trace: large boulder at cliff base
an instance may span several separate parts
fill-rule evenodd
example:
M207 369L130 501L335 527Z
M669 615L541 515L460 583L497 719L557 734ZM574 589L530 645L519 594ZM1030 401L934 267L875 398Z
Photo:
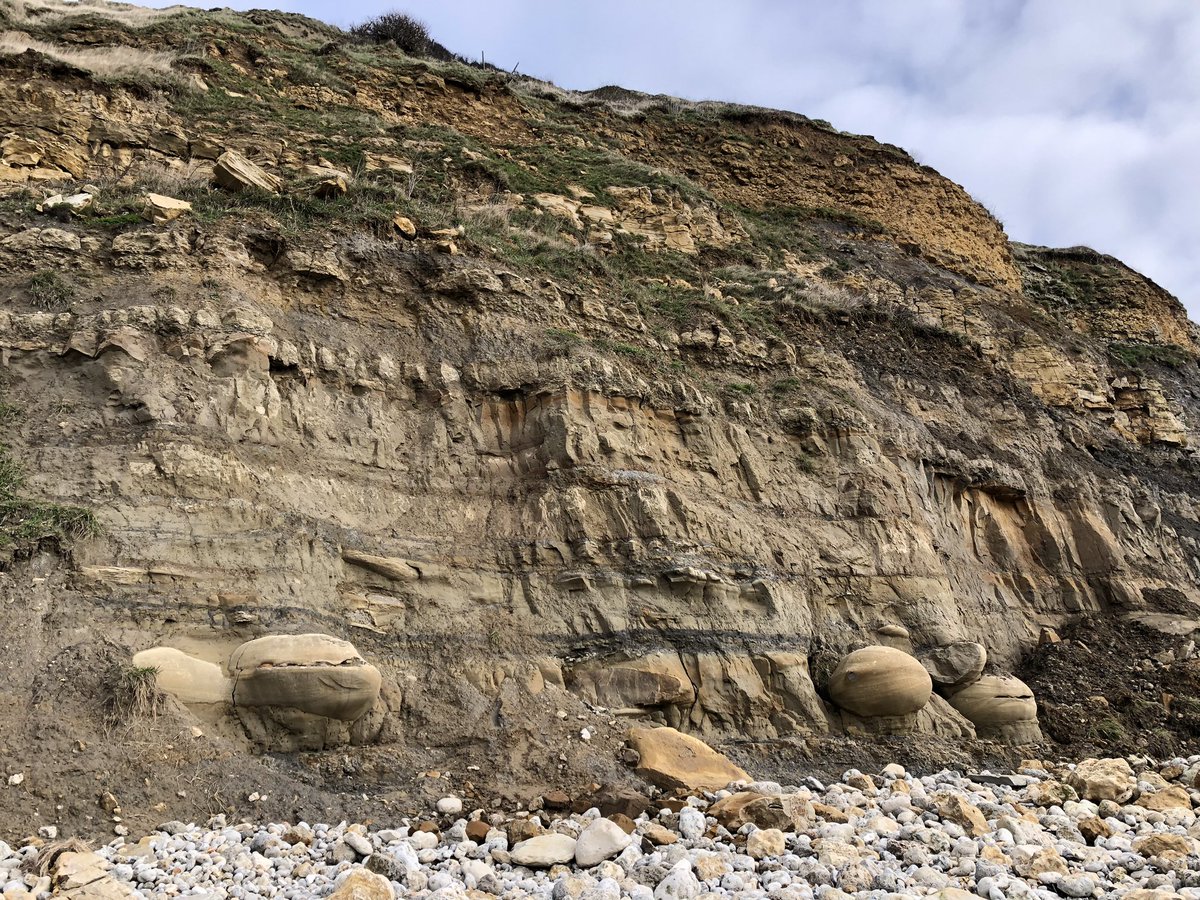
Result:
M671 728L634 727L629 731L628 744L641 755L636 768L637 774L659 787L667 790L684 789L689 791L720 790L733 781L751 781L750 776L742 769L700 740Z
M980 678L951 695L948 700L951 706L974 724L979 737L1005 740L1011 743L1030 743L1040 739L1040 730L1037 723L1037 704L1032 692L1024 682L1012 676L987 675Z
M872 646L854 651L843 658L830 677L827 693L836 705L856 715L865 717L886 716L903 716L918 711L929 701L932 690L932 682L929 674L917 659L902 651L890 647Z

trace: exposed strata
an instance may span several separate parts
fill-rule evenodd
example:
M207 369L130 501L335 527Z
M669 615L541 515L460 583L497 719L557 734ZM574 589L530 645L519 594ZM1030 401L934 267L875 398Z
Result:
M374 119L357 172L325 158L341 138L289 123L316 100L269 58L312 46L268 16L244 35L210 23L208 92L233 72L282 104L274 113L246 100L243 116L183 114L170 94L106 86L27 58L0 58L1 177L48 208L20 199L0 216L0 351L7 397L22 406L11 437L37 496L94 509L103 530L63 557L42 546L5 562L3 623L25 665L4 672L1 715L13 735L37 729L52 712L38 684L100 635L124 661L152 647L207 663L174 714L220 736L220 755L349 745L372 752L487 745L495 788L524 766L531 781L593 777L573 756L556 769L561 732L580 742L575 715L604 716L590 747L609 756L630 723L662 723L714 741L889 733L1036 741L1035 701L1007 677L1042 633L1086 615L1165 615L1174 628L1200 600L1194 446L1197 419L1196 334L1175 299L1111 259L1009 245L998 223L958 187L894 149L796 117L759 111L621 111L539 96L545 88L492 76L477 84L408 60L362 64L334 52L326 64L360 89L318 100ZM380 680L370 715L313 720L234 704L229 656L248 640L313 632L350 642ZM846 653L878 645L929 663L934 691L894 716L840 706L830 679ZM418 179L411 198L396 194L382 226L330 219L297 226L262 195L331 201L378 175ZM593 184L601 155L549 191L505 189L548 177L522 155L544 146L551 158L586 149L669 170L672 179L614 166L612 183ZM95 208L123 189L140 196L164 172L185 173L191 211L153 200L141 220L100 222ZM75 284L73 298L56 306L37 299L29 275L47 270ZM222 208L238 179L261 182L244 207ZM219 720L191 707L226 691L231 705ZM507 238L534 231L547 243L506 256ZM42 200L94 195L74 213ZM783 207L787 242L766 227ZM964 664L950 658L968 644L984 651Z

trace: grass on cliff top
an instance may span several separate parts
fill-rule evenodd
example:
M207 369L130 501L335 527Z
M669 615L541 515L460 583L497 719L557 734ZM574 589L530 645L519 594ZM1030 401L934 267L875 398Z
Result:
M14 458L8 445L0 443L0 554L7 556L28 556L45 549L66 553L77 540L99 533L99 527L94 514L89 510L20 497L19 492L24 483L23 466ZM0 430L8 432L21 413L20 407L0 400Z

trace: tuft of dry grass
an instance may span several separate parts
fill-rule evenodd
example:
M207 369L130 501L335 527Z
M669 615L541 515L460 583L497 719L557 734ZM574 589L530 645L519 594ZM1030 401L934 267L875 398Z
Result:
M87 72L98 78L139 79L149 75L175 79L176 74L171 65L180 57L171 52L146 51L124 46L96 47L77 49L37 40L20 31L6 31L0 34L0 55L17 55L32 50L55 60Z
M188 11L187 7L177 6L155 9L123 3L100 0L79 0L75 3L68 0L0 0L0 12L14 24L42 24L70 17L92 15L112 19L128 27L140 27L166 16L176 15Z
M108 720L110 725L125 723L131 725L141 720L156 719L164 707L166 696L157 686L158 668L153 666L125 666L116 668L110 675L108 682L109 697Z

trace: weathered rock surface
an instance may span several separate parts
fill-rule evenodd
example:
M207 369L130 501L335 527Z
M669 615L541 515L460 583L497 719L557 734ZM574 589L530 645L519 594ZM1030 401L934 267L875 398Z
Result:
M956 689L977 681L983 673L987 660L987 652L985 647L979 643L968 641L959 641L940 647L921 657L921 663L929 673L936 689L950 694Z
M251 188L270 193L277 193L282 185L282 179L268 173L260 167L235 151L229 150L219 156L213 169L214 182L224 189L236 192Z
M950 705L972 722L981 737L999 737L1015 743L1030 743L1039 740L1041 735L1037 725L1037 704L1032 692L1021 680L1011 676L988 675L981 677L952 694L949 699Z
M828 687L830 698L840 707L862 717L903 716L917 712L929 702L932 686L930 675L916 659L908 654L890 647L873 646L863 648L848 654L831 674Z
M0 819L18 823L56 808L83 828L92 812L56 799L63 783L121 770L147 823L199 815L202 796L284 818L370 797L420 797L431 772L471 773L480 796L520 802L554 787L639 783L617 755L629 726L664 724L746 758L768 759L779 779L878 748L877 735L904 734L915 757L961 765L977 727L943 698L972 683L982 646L995 671L1014 671L1042 632L1100 618L1153 623L1179 644L1144 664L1183 674L1194 658L1180 652L1199 626L1200 492L1192 453L1200 414L1196 331L1173 296L1096 252L1018 246L966 191L896 149L791 114L601 93L585 96L479 70L469 85L444 66L373 48L377 64L349 63L336 30L266 10L241 19L195 10L154 13L154 41L180 47L200 31L213 63L193 92L137 87L0 54L0 362L5 443L26 472L21 495L53 509L87 508L99 527L0 547L0 622L16 664L0 669L0 731L24 790L0 794ZM371 664L253 667L238 675L236 726L208 706L227 689L213 666L259 635L304 632L349 638ZM910 658L962 647L935 666L939 692L908 713L927 690L916 671L899 697L867 692L840 710L827 700L830 671L853 648L884 643ZM161 654L160 683L179 697L143 745L111 728L107 675L146 648L175 649L208 665ZM73 46L135 50L149 34L101 13L16 24ZM143 195L200 199L177 221L139 223ZM1033 718L977 729L1010 741L1031 739ZM1042 720L1061 722L1072 684L1057 679ZM185 799L158 774L167 764L196 780ZM1030 701L995 691L972 709L1014 708ZM278 763L261 749L315 753Z
M1137 785L1133 772L1126 760L1118 759L1089 759L1081 761L1068 777L1068 783L1084 798L1093 802L1108 801L1123 803L1131 798Z
M635 727L629 731L628 743L640 756L637 766L638 774L657 786L669 789L704 790L719 790L734 781L750 781L749 775L725 757L694 737L668 727L656 728Z
M602 817L586 827L577 839L574 850L574 858L577 865L585 868L594 866L617 855L632 842L632 837L615 822Z
M510 858L514 864L539 868L548 868L552 866L571 862L575 857L577 840L567 835L554 833L535 836L520 842L511 848Z

